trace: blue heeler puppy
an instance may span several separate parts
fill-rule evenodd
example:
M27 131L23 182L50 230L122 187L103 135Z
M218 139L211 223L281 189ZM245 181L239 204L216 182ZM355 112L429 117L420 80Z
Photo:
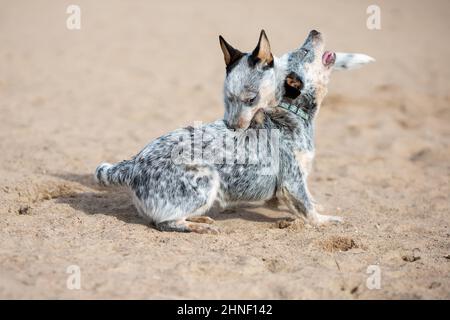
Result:
M213 220L203 215L216 202L224 208L239 203L249 203L277 199L286 204L293 214L313 224L342 221L339 217L317 214L306 184L307 168L313 152L313 120L325 95L328 79L336 59L335 53L324 52L324 44L320 33L312 31L301 48L278 59L272 55L267 37L262 30L257 46L252 53L242 53L232 47L220 36L220 42L226 65L226 77L224 86L225 118L209 124L176 130L154 140L133 158L113 165L105 163L96 168L95 178L101 185L123 185L129 187L134 202L140 215L154 224L158 230L184 232L217 233L218 229L212 226ZM339 65L343 68L359 62L347 54L342 54Z

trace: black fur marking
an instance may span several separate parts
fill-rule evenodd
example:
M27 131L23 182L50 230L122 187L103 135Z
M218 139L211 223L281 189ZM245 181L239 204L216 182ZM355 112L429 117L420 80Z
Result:
M238 57L232 62L226 66L226 75L228 75L234 68L245 55L246 54L242 54L242 55Z
M300 95L303 84L299 77L296 73L292 72L290 73L289 73L284 82L284 85L285 93L284 97L294 100L295 99ZM291 86L292 82L295 82L296 84L295 86Z
M228 54L229 56L229 61L225 58L226 65L226 69L227 75L239 61L245 54L238 50L234 48L229 44L228 44L222 36L219 36L219 41L223 51L224 51L224 55Z
M97 176L96 176L98 181L101 181L101 178L100 178L104 169L104 167L101 167L101 168L97 170Z
M249 55L248 62L249 66L253 68L261 61L259 58L252 55ZM273 60L269 63L264 65L262 69L263 71L267 70L271 68L273 68L274 64Z

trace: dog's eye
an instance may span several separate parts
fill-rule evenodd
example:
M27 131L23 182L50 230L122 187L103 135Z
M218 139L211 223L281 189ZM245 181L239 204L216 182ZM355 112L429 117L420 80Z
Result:
M253 105L256 100L257 96L254 96L254 97L246 99L243 101L245 104L250 106Z
M305 56L309 53L309 50L302 48L301 51L304 57Z

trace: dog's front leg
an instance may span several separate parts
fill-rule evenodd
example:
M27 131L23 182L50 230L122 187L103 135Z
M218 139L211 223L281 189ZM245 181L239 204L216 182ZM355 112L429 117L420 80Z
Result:
M342 222L342 218L335 216L322 215L317 212L313 201L308 191L305 178L299 166L292 166L285 174L279 193L279 197L283 200L292 213L305 219L309 224L318 225L331 222L335 223Z

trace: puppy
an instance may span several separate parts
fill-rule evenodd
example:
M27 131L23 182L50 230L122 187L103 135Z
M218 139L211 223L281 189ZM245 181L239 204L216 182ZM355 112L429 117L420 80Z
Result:
M311 32L302 48L277 59L272 56L266 34L262 31L257 45L252 53L243 53L233 48L220 36L220 42L226 65L226 77L224 86L225 106L224 119L207 124L176 130L154 140L133 158L116 164L103 163L96 168L95 177L101 185L122 185L128 187L139 214L155 225L161 231L217 233L218 229L212 225L213 219L203 216L216 201L224 208L234 203L265 201L272 199L278 199L286 204L294 215L301 217L313 224L342 221L337 217L318 214L307 189L305 163L302 157L313 149L313 119L326 92L326 85L336 58L333 53L325 52L322 36L316 31ZM299 93L296 97L287 93L287 87L297 89ZM298 117L300 107L308 117ZM291 106L298 107L294 113ZM289 106L283 109L282 104Z

